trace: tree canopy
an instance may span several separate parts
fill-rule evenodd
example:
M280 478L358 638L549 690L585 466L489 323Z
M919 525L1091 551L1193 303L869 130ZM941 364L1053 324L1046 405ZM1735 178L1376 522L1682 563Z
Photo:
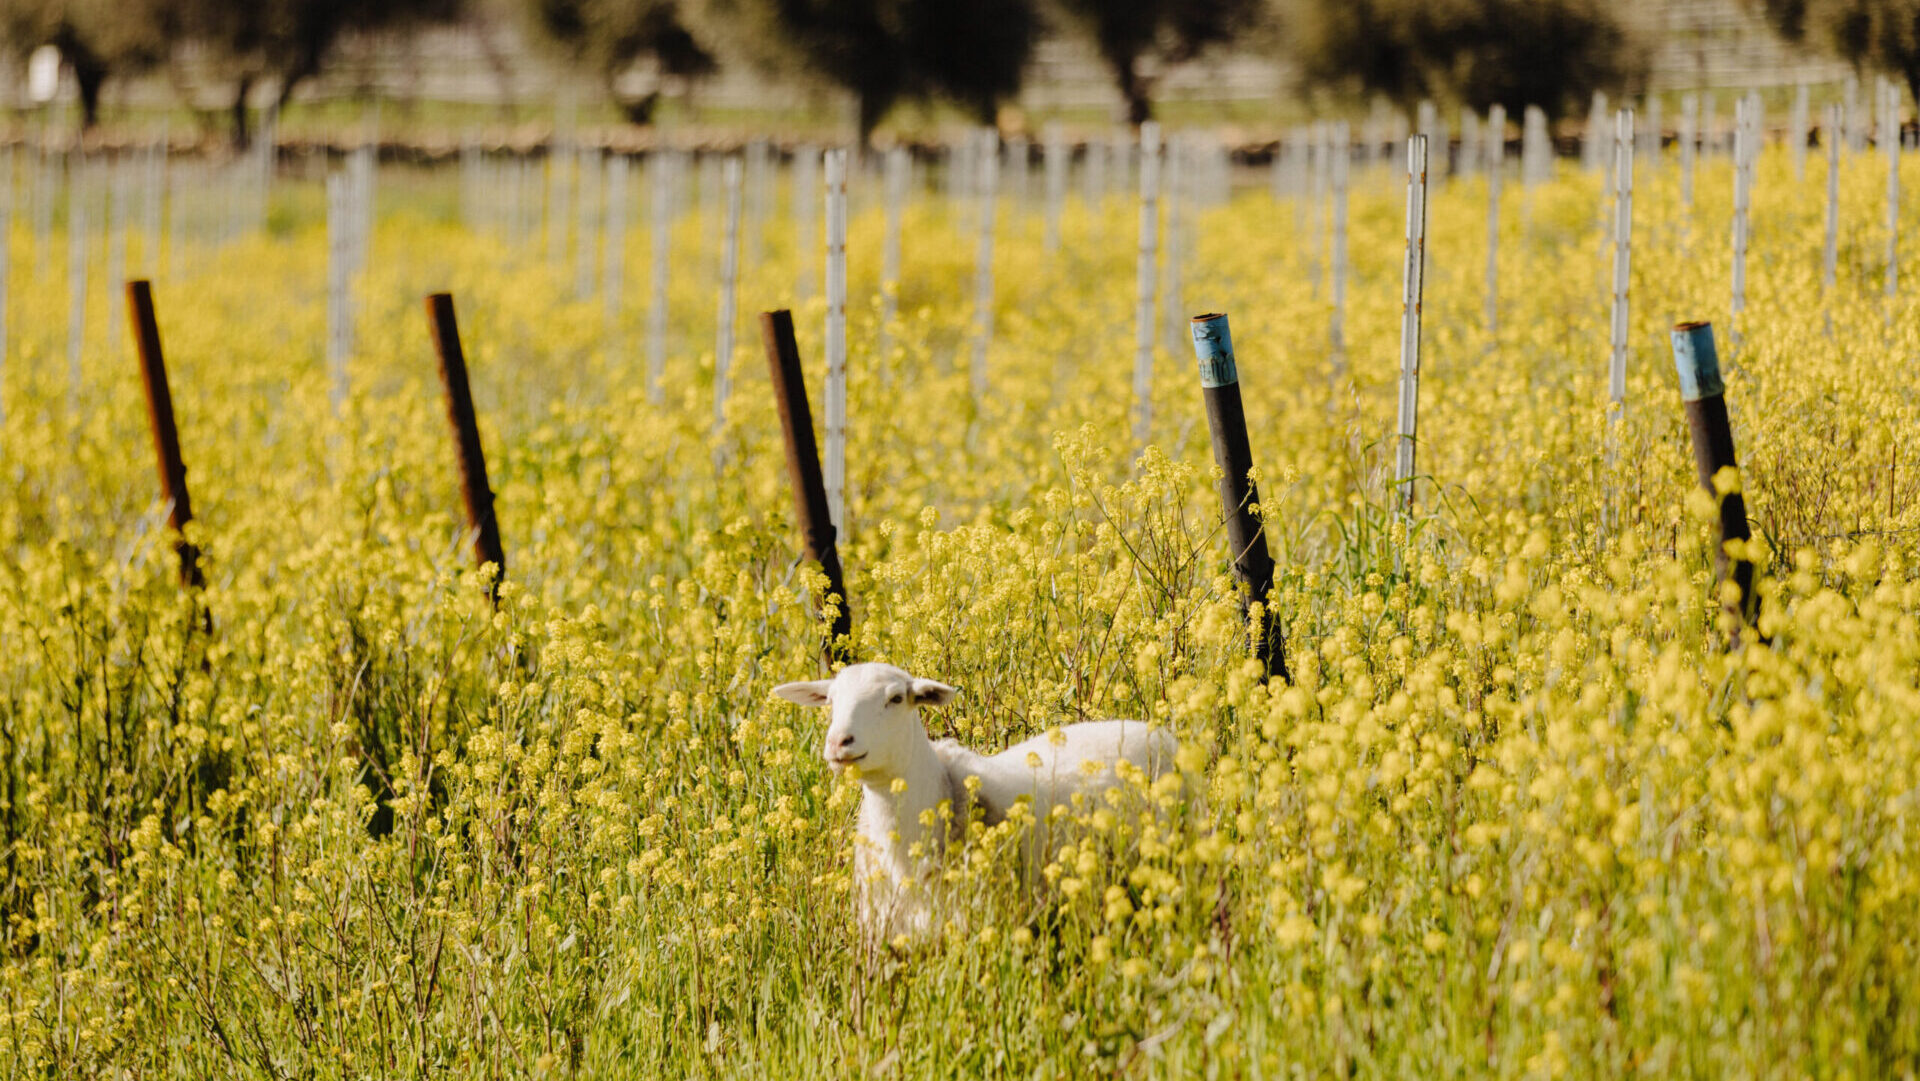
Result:
M663 76L693 79L713 73L719 65L715 56L688 28L678 0L530 0L525 9L538 35L558 48L565 57L596 75L608 93L637 124L648 121L659 92L634 100L622 100L616 83L619 75L640 62L652 61Z
M1267 9L1263 0L1218 0L1196 3L1185 0L1056 0L1069 21L1083 27L1105 63L1124 102L1129 122L1136 126L1152 117L1151 80L1140 69L1141 58L1153 56L1167 63L1188 61L1210 47L1228 43L1261 19Z
M722 0L704 0L701 18L711 40L726 41L736 54L764 70L819 77L850 92L858 101L860 134L866 138L894 105L904 100L930 101L940 97L958 104L983 123L993 121L1000 103L1017 93L1041 26L1038 13L1029 0Z
M1284 8L1282 31L1306 86L1328 90L1382 94L1409 108L1422 97L1457 102L1482 110L1498 102L1516 116L1527 105L1538 105L1555 117L1582 108L1594 90L1625 91L1638 79L1644 64L1643 52L1616 5L1600 0L1294 0Z
M1751 8L1756 9L1782 38L1793 44L1808 46L1847 61L1857 68L1891 74L1903 79L1916 100L1920 100L1920 0L1746 0Z

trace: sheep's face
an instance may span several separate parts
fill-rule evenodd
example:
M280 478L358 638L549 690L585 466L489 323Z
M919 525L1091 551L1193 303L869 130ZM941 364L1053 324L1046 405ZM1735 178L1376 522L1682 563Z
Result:
M862 774L882 781L902 775L917 744L925 744L927 739L917 708L923 705L943 705L952 699L956 689L934 681L916 678L900 668L885 664L866 663L847 666L832 680L782 684L774 689L776 695L803 706L830 707L831 716L822 755L832 766L859 765Z

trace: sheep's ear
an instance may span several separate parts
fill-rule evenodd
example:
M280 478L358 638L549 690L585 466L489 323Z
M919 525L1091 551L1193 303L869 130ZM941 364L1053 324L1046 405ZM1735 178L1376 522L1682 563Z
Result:
M832 681L818 681L786 683L775 687L773 693L781 698L798 705L814 707L822 707L828 704L828 692Z
M949 703L957 693L956 688L936 681L916 678L911 682L911 695L913 704L917 706L943 706Z

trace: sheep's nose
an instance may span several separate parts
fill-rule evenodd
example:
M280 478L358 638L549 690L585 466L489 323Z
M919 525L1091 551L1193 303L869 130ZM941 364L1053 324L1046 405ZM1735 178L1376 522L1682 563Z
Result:
M845 750L851 747L855 741L855 737L851 734L845 734L832 741L832 745L835 750Z

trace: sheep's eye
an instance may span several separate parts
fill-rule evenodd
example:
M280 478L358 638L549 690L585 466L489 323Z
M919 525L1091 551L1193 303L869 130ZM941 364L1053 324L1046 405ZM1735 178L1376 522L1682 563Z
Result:
M895 693L889 700L889 705L898 705L903 703L904 699L904 695L900 693Z

